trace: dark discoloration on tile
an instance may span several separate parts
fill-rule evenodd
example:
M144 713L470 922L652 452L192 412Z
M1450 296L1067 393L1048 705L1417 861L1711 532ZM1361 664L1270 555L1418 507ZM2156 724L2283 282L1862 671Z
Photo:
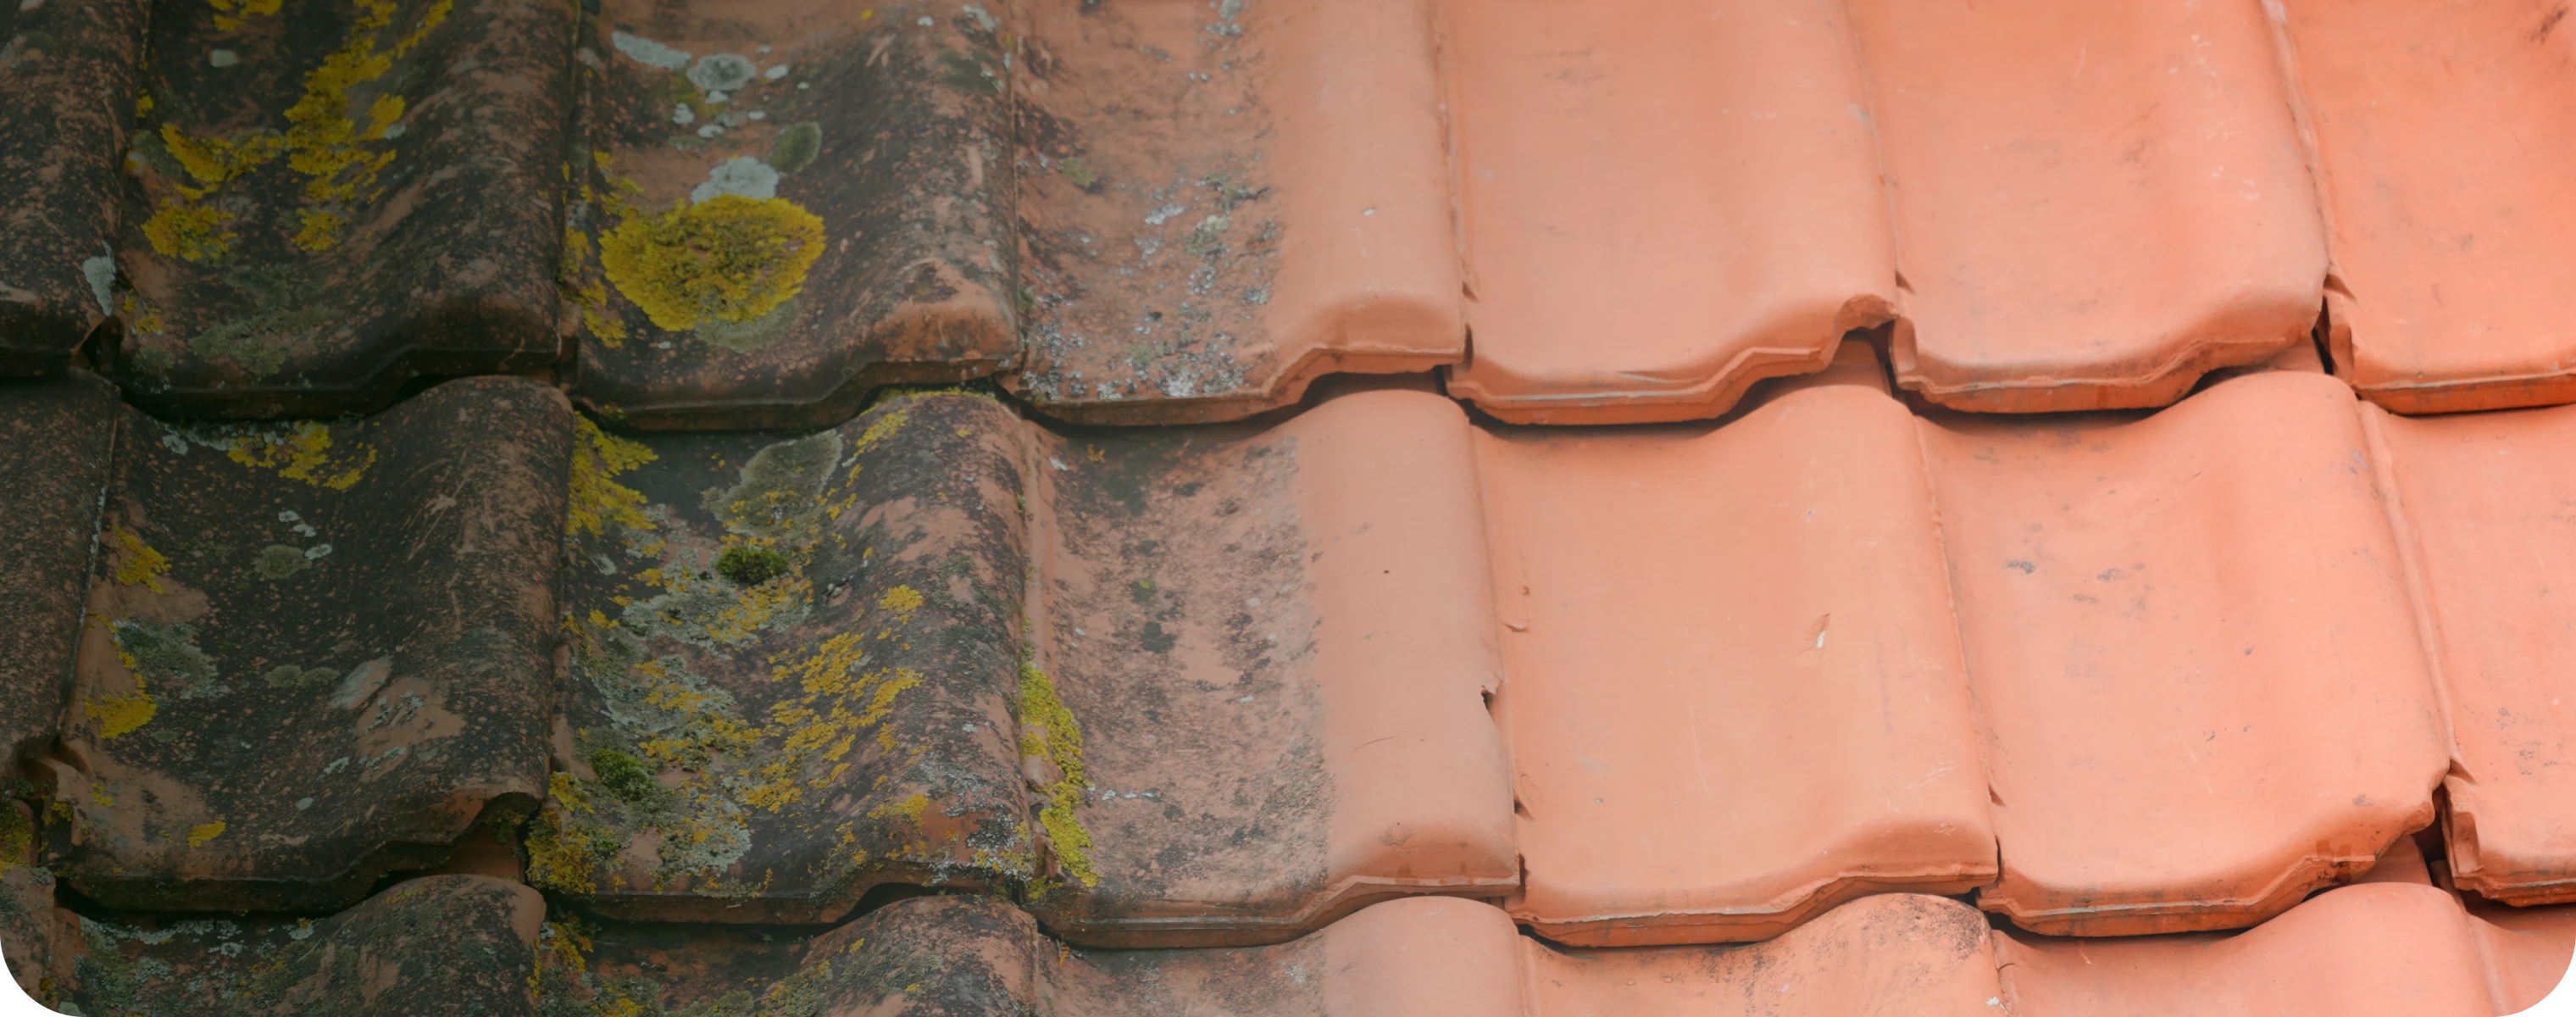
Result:
M0 475L0 545L8 548L12 564L0 572L0 617L7 620L11 636L0 645L0 759L15 761L50 744L65 704L100 503L106 484L118 410L113 388L97 377L77 372L68 376L0 384Z
M585 127L596 152L574 199L566 286L584 316L578 399L647 428L818 427L846 420L878 384L958 381L995 372L1015 353L1007 220L1013 181L1000 24L982 6L899 1L865 9L802 1L742 10L624 1L605 4L587 52L597 57ZM677 253L693 241L703 254L694 260Z
M539 894L523 885L474 876L438 876L400 883L346 912L324 919L275 918L150 920L138 924L80 919L84 951L66 998L93 1014L179 1014L234 1015L329 1014L356 1017L497 1017L534 1014L529 987L545 905Z
M111 908L308 909L348 906L386 869L435 866L485 809L531 809L543 787L556 536L561 532L573 418L558 392L520 379L472 379L444 384L373 420L262 425L167 425L128 409L104 520L61 751L43 760L62 825L60 869L79 890Z
M1048 439L1039 455L1048 497L1037 611L1044 627L1038 655L1082 730L1087 784L1075 813L1090 836L1094 886L1068 877L1037 888L1030 906L1050 928L1081 941L1124 945L1288 938L1324 889L1331 783L1323 756L1322 703L1314 672L1316 623L1308 604L1307 541L1293 492L1298 442L1278 433L1230 427L1156 432L1081 432Z
M144 0L53 0L49 3L0 5L0 94L10 98L0 105L0 212L0 321L0 374L31 374L62 369L85 334L109 313L104 306L116 269L109 247L119 182L118 163L131 119L145 6Z
M570 6L549 0L288 0L283 4L251 0L240 5L165 4L151 24L144 112L134 132L119 252L127 288L116 296L123 337L115 361L132 397L156 409L190 415L307 416L381 409L411 379L540 368L559 359L556 288L565 135L572 85Z
M530 838L530 879L612 917L686 921L809 922L836 920L879 882L975 887L1030 877L1033 863L1011 710L1026 558L1019 467L1021 422L1005 407L980 395L896 395L841 427L807 434L667 435L638 440L585 429L564 565L569 703L552 797Z
M1283 368L1264 312L1279 268L1281 206L1264 147L1273 129L1254 87L1270 54L1239 18L1196 4L1102 5L1032 4L1018 57L1024 82L1018 102L1027 172L1018 213L1027 304L1026 359L1005 383L1051 413L1081 419L1117 416L1124 401L1258 402Z
M4 955L11 975L29 996L50 1008L62 998L62 990L71 984L80 944L79 918L56 906L54 892L56 881L49 871L26 864L23 842L13 847L0 835L0 854L7 857L5 873L0 873L0 955ZM22 807L10 802L11 815L0 815L0 824L16 823L22 832L27 819Z

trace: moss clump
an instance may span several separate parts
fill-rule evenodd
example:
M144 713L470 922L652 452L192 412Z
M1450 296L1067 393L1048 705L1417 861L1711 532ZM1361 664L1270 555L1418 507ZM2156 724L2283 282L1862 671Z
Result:
M1020 715L1023 755L1045 759L1063 777L1040 789L1045 799L1038 819L1060 868L1087 888L1098 885L1099 877L1089 857L1093 840L1074 813L1087 786L1081 732L1076 720L1062 702L1051 679L1025 656L1020 664Z
M688 330L707 318L740 323L761 318L797 294L824 245L821 219L785 198L756 199L727 193L653 217L630 218L601 239L601 261L610 280L621 294L644 310L654 325L669 331Z
M728 580L745 587L756 586L787 573L791 565L785 555L768 548L749 545L738 545L724 551L717 560L716 571Z
M602 748L591 753L588 762L598 775L600 785L612 794L629 802L647 800L661 789L652 768L634 756L610 748Z
M818 123L806 122L788 126L774 140L767 162L774 169L783 174L794 173L810 165L819 154L821 132Z

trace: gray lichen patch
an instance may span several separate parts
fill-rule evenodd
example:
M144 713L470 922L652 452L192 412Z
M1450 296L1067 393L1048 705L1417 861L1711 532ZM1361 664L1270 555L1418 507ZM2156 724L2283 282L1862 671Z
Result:
M706 491L702 507L736 534L769 540L810 541L815 535L826 506L822 496L832 468L842 455L843 443L838 431L825 431L803 439L768 445L759 450L741 470L739 482L727 489Z
M119 619L112 623L115 647L128 668L144 682L144 688L163 698L189 699L218 697L232 690L220 682L217 664L198 644L199 631L191 623L163 623L145 619Z
M268 545L252 561L251 570L262 579L272 581L286 578L303 571L311 565L311 560L302 549L285 545Z

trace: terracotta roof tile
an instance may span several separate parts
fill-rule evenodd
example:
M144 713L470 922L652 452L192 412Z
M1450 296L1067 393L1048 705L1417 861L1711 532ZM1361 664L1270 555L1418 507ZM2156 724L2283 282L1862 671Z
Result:
M587 150L573 203L572 298L584 320L577 398L651 428L808 426L846 421L878 384L952 381L991 373L1012 358L1010 111L1002 95L1006 59L996 25L921 1L829 12L617 0L603 5L581 50L590 97L583 120ZM721 237L739 250L708 249L722 267L704 279L685 254L700 237Z
M147 4L142 0L103 0L91 3L0 7L0 90L12 98L0 106L0 189L11 203L11 214L0 225L0 299L0 374L19 375L58 371L68 365L81 338L112 312L110 290L117 268L111 241L115 235L119 155L125 148Z
M321 415L383 408L414 377L519 371L554 364L560 160L571 92L566 5L517 0L457 12L441 3L300 4L290 13L186 4L155 10L146 43L128 168L137 178L118 214L120 347L111 353L135 397L170 413L231 416Z
M2338 368L2364 396L2401 412L2441 412L2562 403L2576 398L2556 297L2576 281L2557 241L2576 221L2576 207L2561 193L2554 168L2571 157L2567 29L2559 5L2519 0L2476 4L2338 3L2292 0L2278 7L2287 54L2298 79L2332 237L2331 336Z
M93 1013L242 1015L285 1012L324 1012L362 1017L456 1017L535 1014L529 983L546 904L538 893L522 884L471 876L437 876L399 884L340 914L316 920L281 916L150 919L132 924L52 913L78 931L54 950L74 957L47 1000Z
M1463 340L1430 0L1319 0L1297 4L1024 4L1011 81L1018 102L1019 235L1025 358L1001 379L1043 412L1066 419L1105 423L1169 423L1229 419L1294 402L1312 379L1329 371L1389 373L1427 370L1457 360Z
M440 386L375 419L346 424L169 425L124 409L61 743L36 759L51 798L69 812L62 872L84 894L113 908L326 909L354 903L384 870L434 865L486 808L526 812L545 786L546 665L552 628L553 536L561 525L572 416L557 392L519 379L467 379Z
M2359 414L2347 389L2324 376L2278 371L2227 381L2156 416L2030 421L1946 420L1924 427L1968 665L1986 724L2004 876L1980 901L2035 929L2101 934L2231 927L2263 919L2328 881L2360 871L2394 838L2432 819L2430 791L2445 767L2440 721Z
M2474 917L2450 894L2424 885L2377 884L2334 890L2292 909L2277 919L2243 933L2102 940L2055 939L1998 931L1995 951L2010 1012L2040 1017L2057 1014L2120 1015L2190 1012L2222 1015L2300 1012L2478 1017L2519 1011L2539 1001L2565 969L2576 931L2564 909L2523 920L2546 931L2515 932Z
M2326 253L2316 202L2266 23L2255 4L2064 6L2042 3L1932 5L1864 0L1851 14L1885 162L1905 292L1893 346L1897 378L1936 402L1963 409L2018 412L2164 405L2210 368L2257 361L2306 337L2319 308Z
M1861 386L1827 386L1782 397L1721 428L1496 431L1480 442L1509 682L1498 709L1512 743L1528 889L1511 910L1552 940L1588 945L1768 938L1850 895L1898 889L1954 894L1993 880L1997 868L1985 769L1915 422L1896 401Z
M2576 781L2564 773L2576 759L2576 703L2565 702L2564 666L2576 656L2576 644L2556 618L2554 590L2576 555L2557 513L2576 493L2576 472L2565 449L2576 430L2576 409L2553 409L2407 419L2374 409L2366 414L2394 485L2392 512L2401 528L2441 686L2446 693L2453 766L2445 781L2451 871L2462 887L2518 905L2576 900Z
M0 390L0 447L14 452L0 458L0 545L12 549L11 567L0 574L0 618L8 619L11 636L0 645L0 751L16 760L50 744L68 695L73 649L80 634L83 597L119 412L113 387L95 376L76 371L59 378L9 384Z
M1633 3L1601 8L1527 2L1449 3L1448 69L1456 105L1457 174L1475 331L1474 356L1452 374L1453 390L1504 420L1540 423L1605 423L1718 416L1760 378L1822 368L1845 331L1884 323L1895 297L1892 253L1863 81L1839 4Z

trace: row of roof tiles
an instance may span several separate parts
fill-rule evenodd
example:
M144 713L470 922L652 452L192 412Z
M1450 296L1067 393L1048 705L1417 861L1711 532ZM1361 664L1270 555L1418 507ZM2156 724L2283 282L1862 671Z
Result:
M1942 897L1888 893L1845 903L1779 938L1754 945L1568 949L1518 935L1507 913L1483 902L1435 897L1381 902L1295 942L1265 947L1128 951L1076 950L1046 939L1027 914L991 897L950 896L903 899L823 934L547 919L543 899L522 884L462 874L407 881L331 919L205 919L132 923L76 916L52 906L41 873L21 868L0 885L0 947L46 997L99 1013L574 1014L745 1016L756 1014L1151 1014L1816 1015L1865 1013L2062 1015L2331 1013L2353 1017L2489 1017L2530 1007L2557 985L2576 940L2576 908L2509 909L2471 903L2424 882L2420 863L2410 878L2331 890L2245 933L2070 940L1990 928L1974 909Z
M1863 355L1720 425L1585 430L1476 426L1456 402L1403 385L1345 392L1281 422L1131 431L1049 429L972 393L905 394L813 433L614 434L526 379L451 381L368 420L274 424L167 423L118 404L112 387L82 375L5 387L10 546L26 549L0 590L25 636L8 647L6 749L38 772L43 855L81 894L115 909L330 909L352 905L384 872L438 867L475 828L510 840L531 881L606 917L669 921L832 923L887 886L1014 887L1045 926L1077 944L1136 945L1278 942L1379 898L1423 892L1494 898L1542 935L1579 946L1766 939L1867 892L1962 893L2036 932L2105 935L2245 927L2366 869L2397 838L2439 820L2458 886L2515 905L2576 899L2576 809L2566 773L2576 719L2552 678L2572 654L2548 605L2575 545L2557 518L2576 497L2575 408L2406 419L2320 374L2285 369L2225 380L2161 413L2006 419L1909 415Z
M1822 369L1847 331L1889 324L1900 383L1952 408L2019 411L2165 405L2210 369L2260 361L2325 327L2338 373L2398 412L2532 406L2576 397L2552 301L2574 271L2553 246L2576 216L2554 184L2572 41L2545 0L2051 4L1660 0L1574 6L1525 0L1344 0L1160 2L894 0L868 8L510 0L293 0L242 7L125 0L42 0L0 12L0 78L17 101L0 114L0 191L19 196L0 225L0 361L17 373L61 369L84 339L135 400L180 415L314 415L385 407L417 377L556 369L584 404L652 428L823 425L847 419L874 385L993 376L1045 413L1074 421L1171 423L1235 418L1291 403L1322 373L1447 370L1454 390L1507 421L1589 423L1718 417L1758 378Z

